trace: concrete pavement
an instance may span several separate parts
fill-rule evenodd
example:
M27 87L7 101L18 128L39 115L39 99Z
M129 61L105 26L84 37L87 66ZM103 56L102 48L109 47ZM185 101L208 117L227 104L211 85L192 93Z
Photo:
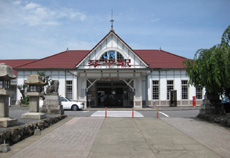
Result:
M204 145L211 149L223 157L227 158L230 157L230 129L220 126L217 124L213 124L203 121L196 119L196 120L188 118L169 118L171 119L161 118L168 123L199 142Z
M165 122L159 119L145 118L106 118L93 146L90 153L89 158L122 158L164 158L204 158L219 158L220 156L206 147L196 141L182 132L171 126Z
M186 133L178 127L178 129L161 119L145 118L106 118L106 119L98 117L76 117L70 118L70 117L43 131L41 136L34 136L23 141L11 147L11 151L8 153L0 153L0 157L8 157L17 158L24 157L28 158L61 157L100 158L136 158L146 158L150 157L165 158L170 157L183 158L181 157L190 158L198 157L196 158L217 158L222 157L216 152L214 152L212 148L207 147L197 140ZM215 145L221 147L223 144L219 142ZM212 135L209 135L207 139L213 140ZM215 126L212 130L219 130ZM229 140L228 142L224 142L224 144L229 144ZM193 126L194 130L197 126ZM181 120L178 121L180 125ZM220 136L223 133L219 133Z

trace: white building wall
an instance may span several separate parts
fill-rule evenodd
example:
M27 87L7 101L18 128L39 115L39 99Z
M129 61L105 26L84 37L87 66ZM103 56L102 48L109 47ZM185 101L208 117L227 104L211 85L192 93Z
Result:
M135 77L139 77L135 80L134 85L136 92L136 96L134 97L134 101L138 102L138 106L141 101L147 101L147 105L157 105L168 106L167 93L167 80L174 80L174 90L177 90L177 94L178 106L184 105L187 101L188 105L191 105L192 97L196 95L196 90L194 86L189 86L188 91L188 100L182 100L181 97L181 80L189 80L188 76L186 76L185 70L165 70L161 71L157 70L155 71L151 71L147 78L147 82L145 78L141 78L141 74L136 72ZM53 71L44 71L46 76L50 76L51 79L55 80L59 80L59 94L63 96L66 94L65 90L66 84L66 80L71 80L73 88L73 100L77 100L81 101L86 102L87 97L85 96L86 82L86 73L81 73L79 78L74 75L69 73L62 70L57 71L57 70ZM17 85L23 85L25 80L27 80L28 76L33 73L37 73L37 71L19 71L17 78ZM159 100L152 100L152 80L159 80ZM132 73L124 73L120 72L119 75L120 78L130 78L134 77ZM110 72L104 73L103 71L102 77L116 77L117 75L115 72L114 75ZM99 79L101 76L100 72L95 74L93 71L87 73L89 78L91 73L92 77L96 75ZM17 92L17 100L20 100L21 95L18 89ZM198 104L202 103L200 99ZM146 81L147 83L147 91L146 88ZM204 96L205 91L204 89L203 96Z
M66 76L65 71L59 71L59 77L58 75L59 81L59 93L60 95L65 96L65 89L66 79L65 74Z
M167 76L167 72L165 71L161 71L160 74L160 81L159 82L160 86L160 90L159 94L160 92L160 98L159 96L160 100L161 101L168 99L167 98L167 82L166 78Z
M180 100L181 100L181 71L179 70L175 70L174 73L174 89L177 90L177 99Z
M173 80L174 82L174 90L177 90L177 94L178 106L185 106L192 105L192 102L193 96L196 96L196 88L193 86L189 85L188 88L188 99L182 100L182 88L181 81L183 80L187 80L189 83L189 79L187 75L185 70L164 70L162 71L152 71L148 76L148 91L147 89L148 94L149 104L152 105L157 105L168 106L169 104L169 100L167 100L167 80ZM159 90L159 100L153 100L152 97L152 81L155 80L159 80L159 85L160 83ZM197 105L199 105L201 104L201 100L197 100ZM205 90L203 93L203 99L204 97Z

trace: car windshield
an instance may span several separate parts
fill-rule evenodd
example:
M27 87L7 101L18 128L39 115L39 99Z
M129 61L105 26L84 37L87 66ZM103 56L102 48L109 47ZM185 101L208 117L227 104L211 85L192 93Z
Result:
M66 100L71 101L70 99L66 97Z

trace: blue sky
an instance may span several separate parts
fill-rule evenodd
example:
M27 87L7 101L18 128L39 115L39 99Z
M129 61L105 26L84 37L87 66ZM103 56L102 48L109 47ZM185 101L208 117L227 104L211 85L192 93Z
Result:
M113 9L114 19L114 30L132 49L160 49L182 56L189 58L193 58L196 51L201 48L209 48L220 42L223 31L230 25L230 0L133 0L61 0L0 0L0 59L38 59L58 53L67 49L72 50L91 50L110 30L111 9Z

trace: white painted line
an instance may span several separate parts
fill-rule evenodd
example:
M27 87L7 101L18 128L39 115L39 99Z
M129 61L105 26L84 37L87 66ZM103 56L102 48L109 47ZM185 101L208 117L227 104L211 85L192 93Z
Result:
M168 115L162 112L158 112L160 113L166 117L170 117Z
M107 111L107 117L132 117L132 111ZM105 115L105 111L97 111L90 116L92 117L104 117ZM134 117L144 117L142 114L136 111L134 111Z

